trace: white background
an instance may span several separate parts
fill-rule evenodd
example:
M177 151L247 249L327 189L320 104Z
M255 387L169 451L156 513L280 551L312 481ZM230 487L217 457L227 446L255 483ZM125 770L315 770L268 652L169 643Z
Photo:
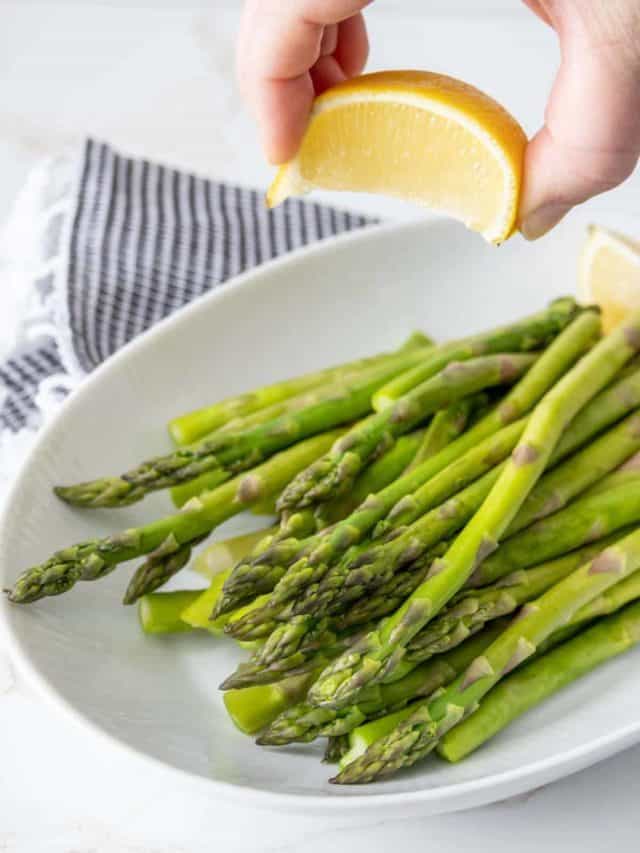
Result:
M589 771L519 799L461 814L397 822L338 817L334 819L254 812L222 802L161 771L152 770L94 741L42 705L15 677L0 656L0 852L5 853L199 853L206 850L247 851L385 851L401 843L406 850L472 851L601 851L610 845L614 826L618 850L637 848L637 804L640 791L640 749L632 750ZM233 41L240 0L129 2L0 0L0 220L4 219L31 166L43 155L54 153L90 132L125 149L217 177L264 186L268 178L249 119L243 114L233 82ZM371 67L426 67L463 77L490 92L516 113L530 133L539 125L558 56L554 38L517 0L437 0L379 0L369 12L372 46ZM9 292L0 284L0 354L12 344L22 302L20 290ZM638 182L636 177L623 188L592 205L594 218L634 211ZM408 215L405 209L374 199L349 199L350 203L384 215Z

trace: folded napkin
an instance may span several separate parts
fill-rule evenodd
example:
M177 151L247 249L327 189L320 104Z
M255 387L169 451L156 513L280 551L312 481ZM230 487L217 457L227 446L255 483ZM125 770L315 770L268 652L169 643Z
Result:
M6 476L16 463L25 430L33 435L64 397L91 371L125 343L183 305L247 269L296 248L370 223L365 217L304 201L290 200L271 212L265 208L262 192L202 178L143 160L124 156L106 144L88 139L78 152L45 162L34 171L19 201L7 231L0 272L13 288L29 288L29 308L20 344L0 366L0 452L0 471Z

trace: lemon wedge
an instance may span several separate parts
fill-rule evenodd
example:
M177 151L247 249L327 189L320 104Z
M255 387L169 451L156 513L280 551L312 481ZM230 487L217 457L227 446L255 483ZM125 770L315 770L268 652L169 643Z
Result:
M607 332L617 325L631 312L640 308L640 244L623 235L599 226L594 225L589 228L588 236L581 254L579 268L579 294L582 301L598 304L602 311L603 330Z
M445 75L422 71L387 71L360 76L329 89L316 99L305 136L295 158L280 167L266 197L270 207L316 188L380 193L416 202L462 221L494 244L504 241L515 229L526 137L518 122L492 98L468 84Z

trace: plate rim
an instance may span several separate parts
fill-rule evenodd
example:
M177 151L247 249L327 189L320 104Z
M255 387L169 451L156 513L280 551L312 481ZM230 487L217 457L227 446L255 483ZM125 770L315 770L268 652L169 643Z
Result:
M215 793L237 802L250 800L256 807L282 811L290 807L303 805L312 813L324 813L369 810L383 806L424 806L428 814L444 813L486 804L519 794L570 775L609 757L640 741L640 720L553 756L477 779L431 788L427 787L409 791L386 792L375 785L346 790L336 788L317 794L269 791L245 783L231 782L209 777L168 763L120 739L89 718L62 695L56 686L41 673L12 627L9 615L11 606L3 595L0 604L0 634L11 663L25 680L48 705L77 724L86 732L119 750L122 754L168 773L177 773ZM206 305L211 306L232 297L237 289L259 287L264 276L295 265L306 258L325 254L350 243L363 243L402 231L461 227L435 215L418 220L370 224L289 252L246 271L185 305L132 340L98 366L62 404L51 419L41 430L8 492L0 517L0 561L10 563L3 552L16 494L29 474L29 469L61 419L67 416L96 383L139 349L154 345L154 341L176 325L188 324L189 317Z

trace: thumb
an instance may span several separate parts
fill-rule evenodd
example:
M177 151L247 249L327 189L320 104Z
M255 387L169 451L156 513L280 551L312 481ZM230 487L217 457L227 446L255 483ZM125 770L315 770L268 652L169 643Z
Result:
M620 41L599 43L581 33L560 28L562 62L547 107L544 126L529 143L525 154L524 181L520 210L520 228L526 239L536 239L554 227L572 207L623 182L633 171L640 155L640 52L630 46L627 50Z

